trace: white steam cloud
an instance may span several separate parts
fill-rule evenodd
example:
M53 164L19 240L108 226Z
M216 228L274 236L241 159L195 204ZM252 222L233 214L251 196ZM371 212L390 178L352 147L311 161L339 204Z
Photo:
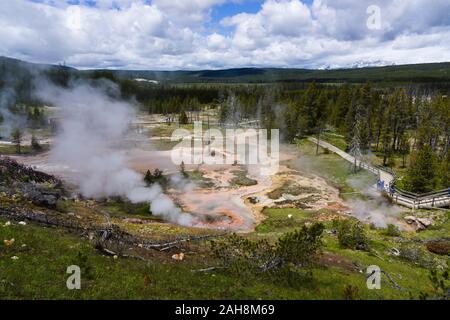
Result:
M346 202L348 206L352 209L352 214L360 220L372 223L379 228L386 228L388 223L397 224L395 218L399 216L400 211L397 207L393 206L384 199L375 188L373 179L370 179L370 175L365 176L353 176L347 179L347 183L356 190L360 190L361 194L365 196L366 199L351 199Z
M48 83L40 86L37 93L38 97L60 108L59 128L51 154L54 160L68 166L77 173L74 179L78 184L81 192L85 197L96 198L115 196L126 196L132 203L149 202L152 213L156 216L160 216L169 221L183 225L192 225L192 216L182 212L162 190L158 184L149 188L145 187L142 176L128 166L128 160L124 152L114 148L114 144L121 142L134 115L132 106L125 102L114 98L118 91L117 87L109 82L103 82L100 87L86 84L77 84L67 89L53 86Z

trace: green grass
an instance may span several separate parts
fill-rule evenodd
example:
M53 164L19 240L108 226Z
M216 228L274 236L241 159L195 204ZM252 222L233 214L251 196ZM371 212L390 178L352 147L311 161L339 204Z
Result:
M0 145L0 154L6 155L10 155L17 154L17 150L16 146L12 145ZM32 150L30 146L22 146L21 149L21 154L28 154L32 153Z
M377 265L391 275L400 286L405 287L406 291L395 290L384 275L381 289L371 293L384 299L409 298L410 293L417 299L420 292L430 292L432 288L429 278L430 267L424 267L429 261L435 266L445 267L449 262L448 258L428 252L424 243L418 241L433 239L447 238L450 233L450 212L442 210L433 210L415 213L419 215L435 216L434 225L426 230L419 232L400 232L399 237L387 236L384 229L371 229L366 225L370 248L368 252L343 248L339 245L335 235L328 233L324 236L325 250L352 261L356 265L363 271L370 265ZM321 148L318 157L315 153L315 145L306 140L299 140L298 145L301 154L300 158L286 162L288 166L295 169L320 175L339 189L342 197L346 199L355 196L345 194L358 191L352 187L351 180L355 180L367 185L375 182L375 177L365 171L354 174L350 172L348 162L333 153L327 153ZM274 239L284 232L290 231L299 227L304 223L314 221L317 212L312 211L286 208L287 209L264 209L263 214L267 217L256 229L256 234L252 236L257 238L264 237ZM408 260L389 254L392 248L401 248L402 244L410 245L422 252L418 260ZM318 281L330 281L330 286L335 281L340 281L341 271L328 269L328 274L315 273ZM355 285L359 288L359 298L367 297L367 290L361 287L361 283L356 281ZM346 280L346 284L353 284L354 278L350 276ZM325 222L327 229L331 229L331 222ZM293 218L287 218L290 213Z
M152 218L150 212L148 203L140 203L136 204L126 201L110 201L101 206L106 209L114 216L126 216L133 217Z
M23 226L13 226L0 228L0 238L5 239L16 238L15 244L7 249L2 248L0 263L0 298L5 299L60 299L165 299L169 298L180 299L218 297L222 290L226 290L228 295L242 298L252 296L245 292L245 288L239 287L225 276L196 273L189 271L194 266L184 262L176 263L169 260L148 263L132 259L121 259L115 260L111 257L101 255L91 247L89 243L60 230L43 228L31 225ZM67 290L65 284L67 277L66 268L72 264L81 265L82 269L82 290ZM88 260L84 266L92 270L87 274L83 271L83 265L79 258L80 254ZM147 275L150 282L146 287L144 279ZM12 260L11 256L18 256L18 260ZM28 245L22 249L22 244Z
M6 145L0 144L0 154L5 155L18 155L17 151L16 146L12 145ZM26 155L35 154L43 151L44 150L46 150L50 147L47 145L41 145L42 149L42 150L38 151L32 150L31 146L25 145L26 146L21 146L21 152L20 154Z
M308 173L313 173L322 177L334 186L339 189L344 199L348 197L344 193L351 193L357 191L349 182L350 180L357 181L363 185L376 184L376 177L372 174L365 170L361 170L356 173L352 173L351 168L351 164L334 153L326 152L323 148L319 148L319 155L316 155L316 145L309 141L304 139L297 141L297 145L301 154L299 159L292 160L286 162L289 167Z
M450 211L446 210L447 211L435 209L433 210L423 210L416 212L416 215L430 216L431 215L436 217L433 220L433 225L425 230L422 231L415 234L413 238L422 240L427 239L431 239L448 238L450 234Z
M408 242L424 251L424 258L434 260L437 265L446 266L448 258L432 254L426 251L424 244L409 241L413 239L409 233L402 232L399 237L386 236L384 229L369 229L366 225L366 230L369 240L369 252L344 248L340 246L335 235L326 232L324 236L324 251L333 253L352 262L358 268L363 271L370 265L376 265L390 274L398 284L408 291L401 291L394 288L387 278L383 276L382 289L373 293L380 298L386 299L409 298L409 290L416 299L421 291L429 292L432 288L428 278L430 269L422 267L419 263L402 259L389 254L389 250L394 247L399 248L402 242ZM294 209L265 209L264 214L268 217L256 228L256 234L252 238L268 237L273 240L285 232L301 227L306 222L312 222L316 213ZM314 272L318 281L328 282L339 281L341 274L346 272L338 268L333 270L327 269L328 273ZM345 284L354 284L362 290L367 291L353 276L349 274ZM327 230L331 230L332 222L324 222ZM288 214L292 214L292 218L288 218ZM367 297L366 292L362 295Z
M296 196L307 193L315 193L319 191L319 190L313 187L305 186L301 186L291 182L286 181L283 185L275 189L268 193L267 194L268 197L273 200L279 199L283 194L289 194L295 196Z
M348 145L346 141L345 142L345 137L342 135L337 134L332 132L325 132L321 134L320 139L321 139L341 149L342 150L347 150Z
M294 208L285 208L281 209L277 208L267 208L262 212L266 218L256 227L256 233L266 234L279 235L286 231L292 230L293 228L300 227L311 217L312 213L307 211ZM289 214L293 217L288 218Z
M150 134L150 136L157 137L171 137L173 132L177 129L184 129L189 131L192 133L194 130L194 124L186 124L180 125L176 122L170 125L166 124L167 125L160 125L156 127L151 129ZM207 129L207 124L203 122L202 127L204 133Z
M189 179L193 180L199 187L204 188L212 188L214 185L213 179L204 177L202 172L198 170L194 170L192 171L187 171L187 173L189 177Z
M165 139L162 139L158 140L152 140L151 143L152 147L157 150L160 151L166 151L173 150L173 149L176 145L180 143L179 141L172 141Z
M409 293L393 289L384 278L381 290L368 290L365 286L365 274L357 272L349 272L338 267L318 267L313 270L313 280L290 283L266 276L256 275L248 275L242 276L221 271L209 273L190 271L213 263L210 258L205 258L205 252L188 252L184 261L176 262L170 258L172 253L164 253L146 262L140 260L120 258L116 259L102 255L85 240L59 229L45 228L31 224L24 226L14 223L8 227L0 226L0 240L15 238L15 244L6 248L2 242L0 253L0 299L7 299L342 299L344 287L350 284L358 287L357 298L363 299L400 298L409 298ZM428 269L413 268L401 261L383 261L365 252L340 249L333 238L326 236L326 251L335 252L363 266L375 264L388 271L401 285L412 289L414 293L431 288L427 280ZM66 289L67 267L74 264L80 265L82 272L81 290L70 290ZM12 260L11 256L17 256L19 260ZM7 220L0 219L1 225ZM276 216L282 212L272 212Z
M192 272L193 269L214 265L214 261L204 252L187 252L185 260L178 262L171 259L171 252L163 253L147 262L141 260L120 258L116 259L101 254L92 247L88 241L59 229L45 228L31 224L24 226L14 223L8 227L0 226L0 240L15 238L15 243L7 248L2 242L0 253L0 299L7 299L344 299L343 289L349 284L358 287L356 299L409 299L409 292L394 289L384 276L382 278L382 290L370 290L366 289L365 267L374 264L385 270L403 287L408 289L416 298L420 291L428 291L432 289L428 279L428 270L413 265L400 259L386 255L380 246L388 247L392 244L381 236L378 231L373 231L371 245L377 248L378 257L369 252L357 251L340 248L334 236L326 234L324 239L325 251L336 254L359 267L363 272L345 270L339 266L317 267L313 269L313 280L293 280L289 283L269 276L255 275L240 275L224 271L212 272ZM82 272L82 290L70 290L66 289L67 267L74 264L80 265ZM288 228L300 226L300 222L308 218L308 213L286 209L268 211L272 219L280 219L288 213L294 214L294 221L299 222ZM12 260L11 256L17 256L19 260ZM2 225L6 220L0 219ZM259 233L252 235L257 237Z
M256 185L257 183L257 181L248 177L247 174L249 173L245 170L235 170L231 172L235 175L234 176L230 181L231 184L237 186L249 186Z

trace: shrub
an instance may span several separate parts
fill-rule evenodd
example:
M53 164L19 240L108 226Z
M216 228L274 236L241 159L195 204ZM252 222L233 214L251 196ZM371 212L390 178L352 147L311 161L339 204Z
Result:
M309 266L312 262L317 252L319 252L323 244L321 239L324 228L323 224L319 223L315 223L309 227L303 226L301 229L290 232L279 238L275 248L276 255L282 259L283 263L291 263L297 266Z
M395 237L400 236L400 231L398 227L392 224L388 224L386 230L384 232L385 235Z
M155 183L159 183L162 188L166 188L168 182L166 177L164 176L162 171L157 168L156 168L153 173L149 170L147 170L146 174L144 177L144 182L149 186Z
M348 285L344 288L343 293L343 299L346 300L353 300L357 299L357 298L359 291L358 287L352 285Z
M220 260L219 261L223 268L227 268L234 272L239 273L250 271L250 272L257 271L273 259L273 248L266 240L252 241L232 233L227 239L219 241L213 241L211 244L213 255Z
M21 145L23 134L19 128L14 128L12 131L11 136L12 142L15 144L16 148L16 152L20 154L21 152Z
M31 141L31 147L33 151L38 151L42 150L42 146L39 143L36 137L33 134Z
M421 300L429 299L450 300L450 268L447 267L447 269L441 272L434 269L430 271L430 274L429 278L434 289L430 292L420 292L419 296Z
M224 240L216 241L212 241L212 249L213 255L217 258L223 267L238 273L246 272L257 273L262 273L279 271L283 269L291 271L295 269L304 268L312 266L315 256L319 253L322 246L321 236L325 227L320 223L316 223L309 227L304 226L300 229L287 233L280 237L274 245L271 244L266 240L253 241L234 234Z
M428 253L416 244L402 244L399 249L400 253L399 257L404 260L415 264L425 268L433 268L437 265L431 254Z
M76 258L76 262L75 265L79 266L81 270L83 277L90 279L90 280L94 278L94 274L93 269L89 260L88 255L81 251L78 251Z
M58 199L56 203L56 210L63 213L67 213L69 210L70 206L68 202L61 199Z
M230 180L230 183L234 185L241 186L249 186L256 185L257 183L257 181L248 177L246 171L235 171L233 172L235 176L235 177Z
M344 247L347 248L359 250L368 250L368 241L366 233L363 224L360 222L347 219L345 220L336 220L333 222L335 227L337 230L337 235L339 244Z
M186 179L189 177L188 173L186 172L185 165L184 161L182 161L180 165L180 172L182 176Z
M182 124L187 124L189 123L189 119L185 111L183 110L182 110L179 115L179 124L184 125Z

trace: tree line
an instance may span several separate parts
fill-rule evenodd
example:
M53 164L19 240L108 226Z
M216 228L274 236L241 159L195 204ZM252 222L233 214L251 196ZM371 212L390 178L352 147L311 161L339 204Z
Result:
M236 123L249 116L257 117L261 126L267 129L278 128L284 140L290 142L298 138L309 135L316 135L319 139L324 132L330 131L344 136L347 146L347 151L359 154L363 157L374 153L382 158L382 166L393 167L397 158L401 160L400 168L407 168L405 178L399 183L405 189L420 193L450 186L449 150L450 144L450 101L446 95L439 91L427 92L404 87L384 88L376 87L369 83L362 85L349 85L329 86L312 83L305 89L284 90L283 86L264 89L253 96L251 104L253 108L247 108L246 103L248 99L246 94L232 93L220 106L221 121Z

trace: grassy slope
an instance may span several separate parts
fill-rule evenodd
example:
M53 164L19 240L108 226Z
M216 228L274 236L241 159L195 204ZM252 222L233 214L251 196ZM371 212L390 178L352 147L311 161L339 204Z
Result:
M16 238L15 245L0 250L0 299L53 299L57 298L70 299L247 299L341 299L343 290L346 285L351 284L359 288L358 297L371 299L386 298L408 298L405 293L392 289L385 281L381 290L365 290L365 274L346 271L336 267L318 268L314 270L315 281L291 286L260 277L241 277L224 273L195 273L190 270L202 266L198 257L188 254L183 262L175 262L162 258L158 258L151 262L143 262L139 260L107 257L100 254L86 241L60 230L44 228L32 225L21 226L13 223L10 227L0 227L0 239ZM338 248L331 238L326 237L327 250L337 252L364 265L376 264L387 270L395 277L402 276L398 282L406 287L414 288L414 292L430 289L426 280L427 270L419 268L412 268L401 261L387 262L364 253ZM82 290L68 290L64 284L67 278L66 267L73 264L82 266ZM81 263L80 254L87 258L86 263ZM19 257L18 261L10 259L14 255ZM91 268L86 276L86 267ZM3 224L5 219L0 219Z
M423 252L424 258L435 261L437 265L444 266L449 263L448 258L432 254L426 251L425 244L416 242L420 240L444 238L450 234L450 212L439 210L430 210L416 213L426 216L430 215L439 216L439 220L435 220L435 226L418 233L401 232L401 237L390 237L385 235L383 229L374 229L366 228L370 241L371 252L367 252L351 250L340 247L335 236L329 233L325 234L325 251L339 255L348 259L361 268L374 264L379 266L390 274L401 286L410 290L415 298L421 290L426 291L431 289L428 277L429 269L420 266L415 262L407 261L389 254L391 248L400 248L402 243L410 243ZM297 143L302 151L303 161L287 163L290 167L314 172L323 176L337 187L341 192L350 193L355 190L347 183L348 179L356 176L363 180L372 181L373 176L364 172L360 172L356 175L349 173L347 161L332 153L325 153L321 148L319 157L315 156L315 146L310 142L303 140ZM317 211L294 209L265 209L264 213L267 218L256 229L256 235L262 235L274 239L278 237L284 232L288 231L306 222L313 222L319 217L327 214L326 210ZM386 288L387 280L385 280L381 295L385 298L392 298L399 297L408 298L409 293ZM334 278L334 273L323 275L325 279ZM328 230L332 227L330 222L324 221ZM358 284L360 290L367 291L359 282ZM342 195L343 199L354 195ZM349 284L353 277L349 276ZM317 276L321 276L320 272Z
M169 298L182 299L197 298L201 299L216 298L268 298L269 290L273 298L297 298L308 297L308 291L282 288L273 283L260 282L255 279L240 279L220 274L194 273L190 271L193 266L189 256L182 262L177 263L160 261L149 263L128 259L117 259L103 256L94 251L87 242L55 229L45 229L31 225L23 226L14 225L9 227L3 227L0 232L2 238L16 238L16 243L11 248L2 248L0 263L1 277L0 298L70 298L89 298L100 299L115 298L162 299ZM72 264L80 265L79 253L87 257L87 264L91 269L89 279L83 279L81 291L68 291L65 286L66 267ZM144 279L147 275L151 282L146 286ZM14 261L9 258L15 254L20 259ZM22 248L21 244L26 244L27 248Z

